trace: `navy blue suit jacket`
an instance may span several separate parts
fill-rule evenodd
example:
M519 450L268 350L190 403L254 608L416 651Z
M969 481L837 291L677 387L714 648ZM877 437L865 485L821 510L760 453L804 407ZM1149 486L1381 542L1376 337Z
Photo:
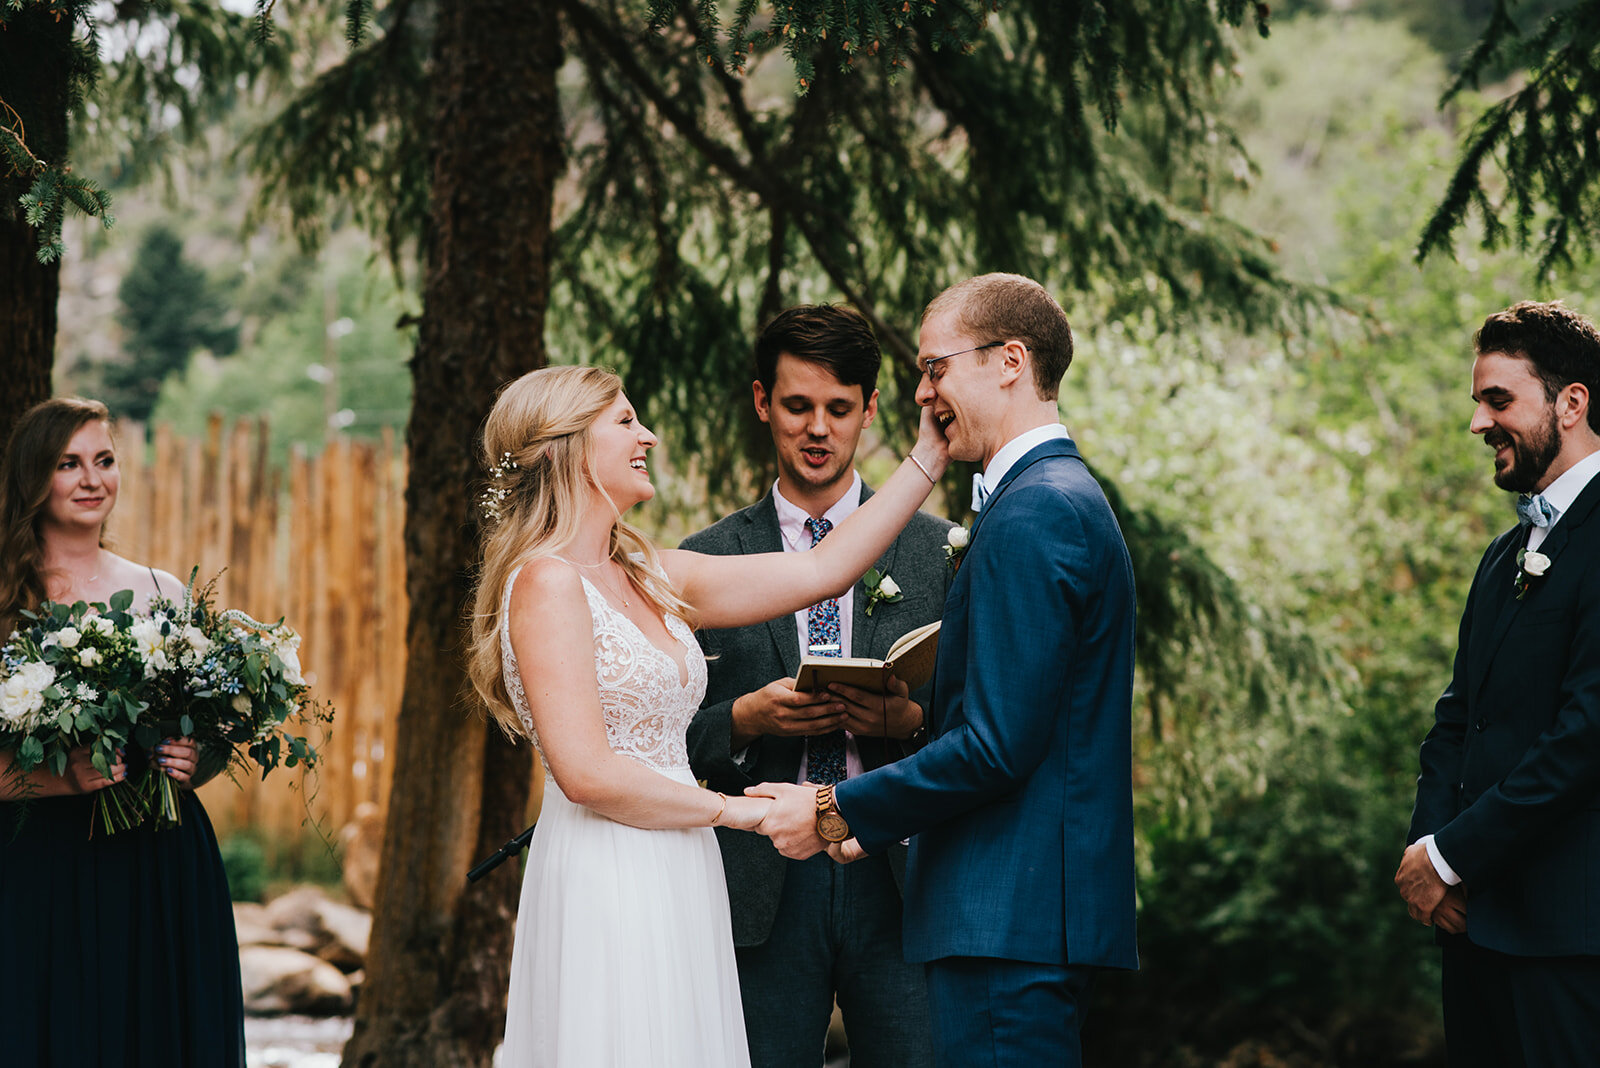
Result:
M1468 895L1467 936L1476 945L1518 956L1600 955L1600 506L1600 477L1587 485L1538 549L1553 562L1519 600L1514 593L1517 554L1525 543L1525 527L1506 531L1491 544L1477 570L1462 619L1452 680L1435 707L1435 723L1421 746L1421 772L1408 843L1432 832L1441 854L1462 879Z
M913 834L905 885L905 946L908 961L977 956L1056 964L1136 967L1131 760L1131 725L1135 604L1130 558L1107 500L1070 441L1055 440L1028 451L992 492L947 595L930 710L931 739L921 751L836 787L839 809L869 853Z

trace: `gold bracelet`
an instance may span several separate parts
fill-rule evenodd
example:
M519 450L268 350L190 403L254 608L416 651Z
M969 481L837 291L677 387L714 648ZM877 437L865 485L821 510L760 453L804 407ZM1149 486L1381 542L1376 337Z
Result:
M719 791L717 795L721 800L721 805L718 811L713 817L710 822L710 826L716 827L726 808L727 796L723 793Z
M936 485L937 481L920 461L915 457L914 452L908 453L908 457L928 479L930 483Z

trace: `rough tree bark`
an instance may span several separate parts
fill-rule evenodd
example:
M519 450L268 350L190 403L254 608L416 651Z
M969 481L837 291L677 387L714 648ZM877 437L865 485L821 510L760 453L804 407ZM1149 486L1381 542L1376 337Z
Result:
M471 863L521 830L532 766L529 746L513 747L488 726L466 682L462 668L463 619L477 547L474 488L480 482L475 439L499 385L543 363L554 186L564 164L556 76L562 55L554 5L523 0L457 0L439 5L430 88L435 102L430 226L422 324L413 363L414 399L408 434L406 565L409 598L408 659L367 976L343 1064L365 1068L487 1066L501 1036L518 881L514 864L469 889L463 877Z
M17 198L31 185L31 177L12 174L0 163L0 370L0 451L4 447L15 421L28 407L50 397L59 289L59 263L41 264L37 261L38 234L25 220ZM71 20L54 20L43 7L21 14L6 32L0 33L0 98L16 109L14 113L0 109L0 126L23 132L30 150L39 158L56 162L65 157L68 145L68 76L66 50L73 28Z

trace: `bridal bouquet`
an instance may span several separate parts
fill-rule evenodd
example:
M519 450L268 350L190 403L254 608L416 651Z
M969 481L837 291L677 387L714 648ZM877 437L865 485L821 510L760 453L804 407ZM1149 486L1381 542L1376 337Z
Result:
M21 623L0 651L0 749L14 753L11 774L19 779L43 764L57 775L64 773L71 750L87 744L94 767L108 778L118 748L127 745L148 705L139 693L146 667L135 633L139 621L128 611L133 599L132 591L122 591L111 597L109 605L45 603L36 611L22 613ZM144 805L134 786L126 781L97 792L93 816L108 832L137 824L143 819Z
M161 597L151 603L149 617L134 624L145 673L138 690L154 711L135 730L134 739L149 751L165 736L193 737L199 754L197 778L207 778L206 765L219 761L231 776L252 761L261 768L263 777L276 767L315 766L318 752L305 735L291 732L290 726L332 719L328 706L311 701L298 657L300 636L282 622L262 623L237 610L220 611L213 603L215 579L197 592L193 572L180 604ZM158 766L145 771L140 788L149 813L160 827L180 822L174 783Z
M105 604L44 604L28 613L0 652L0 749L15 753L11 773L19 778L43 764L61 775L73 748L89 745L93 766L108 777L117 749L133 742L149 753L166 737L192 736L198 752L195 786L217 770L233 770L253 760L265 774L278 766L315 765L318 753L304 735L291 732L290 724L331 720L331 709L310 700L298 658L299 636L283 623L263 624L238 611L219 611L213 603L214 580L196 592L193 574L181 602L159 597L144 611L131 613L132 591L119 591ZM159 828L181 822L175 782L152 762L139 774L95 793L94 822L111 834L153 820Z

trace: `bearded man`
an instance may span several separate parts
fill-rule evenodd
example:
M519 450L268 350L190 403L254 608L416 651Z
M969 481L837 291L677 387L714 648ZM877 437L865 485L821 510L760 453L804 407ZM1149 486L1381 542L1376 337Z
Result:
M1524 302L1489 317L1475 338L1472 429L1494 452L1496 486L1518 495L1519 524L1494 539L1479 566L1466 602L1451 682L1435 706L1435 723L1421 746L1421 771L1408 841L1395 881L1415 920L1434 926L1443 952L1443 1004L1449 1061L1454 1067L1562 1066L1592 1064L1600 1047L1600 532L1600 407L1600 333L1590 321L1557 303Z

